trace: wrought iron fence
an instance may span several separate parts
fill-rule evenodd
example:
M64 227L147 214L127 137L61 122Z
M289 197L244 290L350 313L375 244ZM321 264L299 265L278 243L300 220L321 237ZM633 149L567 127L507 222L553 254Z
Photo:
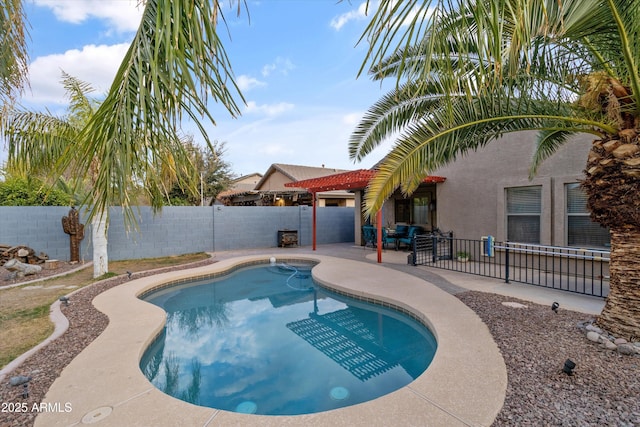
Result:
M506 242L496 242L489 236L480 240L456 239L451 232L447 233L435 233L416 236L413 242L413 250L409 261L416 265L424 265L488 277L503 279L507 284L511 281L518 282L594 296L605 297L609 290L609 251Z

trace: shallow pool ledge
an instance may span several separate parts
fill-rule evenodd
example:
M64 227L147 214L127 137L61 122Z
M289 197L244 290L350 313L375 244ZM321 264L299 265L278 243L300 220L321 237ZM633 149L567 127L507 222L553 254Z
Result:
M102 293L94 299L94 305L109 316L108 328L66 367L47 393L45 401L68 411L40 413L34 425L40 427L81 425L90 423L100 426L277 426L288 425L321 426L382 426L397 425L438 426L490 426L503 405L507 383L506 367L499 351L487 328L475 313L453 296L416 277L373 264L323 256L295 254L295 259L308 259L320 262L313 270L313 277L324 286L360 297L386 302L409 311L424 322L436 336L438 348L432 363L425 372L408 386L369 402L321 413L292 416L262 416L241 414L197 406L178 400L159 391L145 378L139 367L139 361L145 349L163 327L165 314L162 309L139 300L137 296L164 283L228 270L242 264L268 259L273 255L267 251L261 255L233 258L200 268L178 271L137 279Z

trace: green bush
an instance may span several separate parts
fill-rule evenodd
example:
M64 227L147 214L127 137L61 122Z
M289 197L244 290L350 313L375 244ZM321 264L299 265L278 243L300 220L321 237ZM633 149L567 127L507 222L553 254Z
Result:
M4 181L0 182L0 206L69 206L73 203L71 195L67 194L60 190L48 188L39 180L35 179L13 178L9 178Z

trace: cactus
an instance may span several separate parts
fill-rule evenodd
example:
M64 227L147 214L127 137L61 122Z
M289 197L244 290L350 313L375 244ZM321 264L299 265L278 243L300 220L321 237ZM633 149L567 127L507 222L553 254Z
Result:
M62 221L63 231L70 236L70 262L79 262L80 247L80 243L84 236L84 225L79 222L79 213L73 206L67 216L63 216Z

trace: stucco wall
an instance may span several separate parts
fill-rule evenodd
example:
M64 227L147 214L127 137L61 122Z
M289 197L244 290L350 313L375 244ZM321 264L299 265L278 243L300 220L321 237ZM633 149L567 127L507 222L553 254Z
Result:
M477 239L485 235L493 235L499 240L504 240L506 231L504 198L505 188L510 187L532 185L542 185L541 244L565 245L564 204L564 183L575 182L582 176L593 135L580 135L566 144L553 156L543 163L533 181L528 180L528 176L531 159L535 149L535 132L524 132L508 135L497 141L492 142L478 151L470 153L433 173L447 178L446 182L437 185L437 198L438 226L441 230L453 230L457 238Z
M155 216L149 207L141 207L138 219L139 230L126 231L121 210L114 207L110 212L109 239L108 247L110 260L149 258L198 252L269 247L277 246L277 230L285 228L298 230L300 245L307 246L312 244L312 208L307 206L291 207L236 207L215 206L211 207L166 207ZM69 260L69 236L62 231L61 219L70 209L65 207L0 207L0 243L11 245L25 244L38 252L46 252L51 259ZM317 244L354 242L354 208L326 207L317 209ZM91 228L84 218L86 233L81 245L81 258L88 261L92 258L91 237Z

